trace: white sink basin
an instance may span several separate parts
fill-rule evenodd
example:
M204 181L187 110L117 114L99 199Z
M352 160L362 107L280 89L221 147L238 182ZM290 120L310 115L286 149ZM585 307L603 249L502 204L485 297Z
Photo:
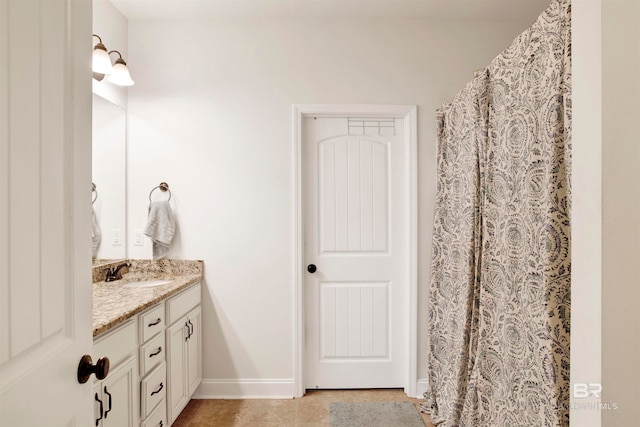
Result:
M132 288L143 288L159 286L167 284L173 280L159 279L150 279L152 280L147 280L132 282L127 283L121 286Z

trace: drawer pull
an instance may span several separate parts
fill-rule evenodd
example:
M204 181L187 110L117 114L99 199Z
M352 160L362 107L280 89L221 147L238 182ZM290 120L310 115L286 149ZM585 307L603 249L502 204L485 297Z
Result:
M104 418L106 419L108 414L112 409L112 395L107 391L107 387L105 384L104 389L104 393L108 396L109 408L109 409L104 412Z
M99 393L95 393L95 401L99 402L100 406L100 417L96 419L96 427L100 425L99 421L103 419L104 412L104 408L102 400L99 399L98 394Z
M151 395L152 396L160 392L163 388L164 387L162 382L161 382L159 387L158 390L152 392Z
M158 347L157 351L153 353L152 352L149 356L150 358L155 356L161 353L162 351L162 347Z
M157 325L162 322L161 318L158 318L157 320L153 322L148 324L148 327L151 327Z
M193 325L189 319L185 322L185 326L188 330L188 334L185 339L185 341L188 341L191 337L193 334L194 328L193 330Z

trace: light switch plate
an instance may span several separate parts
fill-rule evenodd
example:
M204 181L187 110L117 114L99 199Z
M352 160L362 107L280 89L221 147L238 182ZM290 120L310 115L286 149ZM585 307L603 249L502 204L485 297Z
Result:
M121 229L112 229L112 246L121 246L122 244L122 236Z
M134 240L133 245L136 246L143 246L144 244L144 237L143 230L141 229L135 229L134 232Z

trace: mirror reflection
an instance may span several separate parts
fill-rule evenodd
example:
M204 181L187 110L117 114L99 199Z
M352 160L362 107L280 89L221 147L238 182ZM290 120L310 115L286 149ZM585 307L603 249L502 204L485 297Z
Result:
M94 253L94 264L99 263L103 260L126 258L126 114L123 108L93 93L92 149L92 180L96 190L92 194L93 207L96 223L94 227L100 236L99 243Z

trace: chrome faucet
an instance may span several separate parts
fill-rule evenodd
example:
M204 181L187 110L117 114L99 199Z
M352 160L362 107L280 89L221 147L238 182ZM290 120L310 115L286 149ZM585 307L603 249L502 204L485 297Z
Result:
M131 266L130 262L126 262L114 267L112 267L106 270L105 277L105 282L109 282L122 279L122 269L125 268L128 270Z

